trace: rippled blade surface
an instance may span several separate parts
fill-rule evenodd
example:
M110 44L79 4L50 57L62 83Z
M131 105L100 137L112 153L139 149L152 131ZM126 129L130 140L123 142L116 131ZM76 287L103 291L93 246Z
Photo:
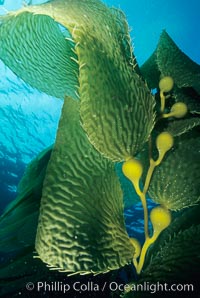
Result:
M114 31L111 29L116 27L111 17L107 14L99 16L99 21L101 24L101 38L97 39L95 34L90 34L82 27L77 33L77 40L79 43L76 48L81 67L80 72L81 115L83 126L88 135L90 141L98 151L108 158L114 161L122 161L136 154L147 140L154 124L154 100L148 88L133 69L132 65L125 60L120 45L122 41L117 29ZM107 21L102 22L100 18Z
M188 133L176 138L175 145L174 149L169 152L166 157L162 162L161 165L156 168L151 181L149 189L149 193L151 197L155 202L163 205L172 210L177 210L191 206L197 203L200 199L200 140L199 136L193 136L189 133Z
M200 205L198 205L180 212L179 216L174 218L173 222L171 224L161 235L158 240L152 245L151 253L147 256L144 270L141 276L141 281L148 280L150 283L157 280L171 283L175 281L184 283L185 282L194 284L199 282L200 254L200 219L199 217ZM158 262L162 258L164 262Z
M85 0L87 1L69 0L65 1L59 0L55 0L43 5L24 8L22 11L29 11L38 14L45 14L50 16L69 30L76 45L75 49L78 56L79 70L79 79L80 87L79 91L81 102L81 121L90 141L100 153L114 161L122 161L136 154L147 140L154 125L154 99L151 95L149 90L145 84L139 77L135 71L135 60L132 54L132 49L128 29L124 15L116 10L107 8L104 4L96 0Z
M157 51L154 51L152 54L145 62L140 68L141 73L147 83L149 88L153 89L158 87L161 73L160 72L158 68L157 61Z
M18 188L18 195L16 199L8 205L5 211L0 217L0 233L1 237L0 246L0 251L8 253L17 250L27 247L34 244L38 218L39 212L40 201L42 193L42 186L45 175L47 165L50 158L51 149L49 148L41 153L31 162L27 168Z
M162 74L163 75L171 75L178 87L186 87L190 86L194 88L200 94L200 65L199 65L193 61L186 55L181 51L170 37L164 30L160 38L157 49L157 61L158 67Z
M61 99L66 95L72 96L73 98L77 97L75 93L78 83L78 66L70 57L77 58L73 51L74 45L71 41L66 40L57 23L50 17L46 15L37 15L27 12L21 12L23 13L10 14L4 17L0 17L0 57L9 68L27 83L43 92Z
M47 280L49 277L49 271L41 260L34 259L34 246L38 220L41 196L42 196L42 186L45 175L46 167L50 157L51 149L47 149L40 154L38 156L28 167L23 177L19 188L18 189L19 194L13 202L9 204L5 211L0 218L0 253L1 257L0 270L0 297L13 297L20 289L24 289L27 282L35 282L43 279Z
M136 291L125 292L123 298L149 298L149 292L143 290L140 286L146 283L150 285L155 284L159 281L159 284L168 285L168 290L171 285L177 284L193 285L193 291L191 285L185 295L181 293L181 297L197 297L199 288L200 249L200 219L199 215L200 209L200 205L199 205L181 211L176 213L170 226L162 232L157 240L152 245L148 254L146 255L144 267L137 281L133 280L131 284L132 284L134 290L138 286L138 290ZM163 298L163 291L156 291L156 297ZM173 292L172 296L167 293L166 297L172 297L175 295Z
M91 273L89 272L99 273L118 268L126 264L131 260L133 251L125 227L123 215L123 200L120 185L114 169L114 164L100 155L89 142L80 124L79 107L79 103L67 98L65 101L60 122L55 146L50 159L44 184L36 242L36 249L41 259L49 265L61 271L65 271L71 273Z
M198 93L197 94L193 88L189 87L190 88L174 88L173 91L173 97L174 97L176 102L183 102L187 105L188 109L188 111L192 114L200 114L200 96Z
M200 118L194 117L192 118L187 119L183 119L176 121L171 121L168 126L166 130L174 136L179 136L189 131L193 128L200 125Z

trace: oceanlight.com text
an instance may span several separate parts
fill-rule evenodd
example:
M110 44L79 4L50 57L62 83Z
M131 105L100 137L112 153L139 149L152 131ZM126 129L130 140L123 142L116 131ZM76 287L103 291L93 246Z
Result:
M152 294L154 294L158 292L193 292L194 290L194 285L192 284L174 284L162 283L158 282L154 283L147 282L135 284L119 285L117 285L117 287L115 282L111 282L110 285L110 290L112 291L121 290L119 291L132 292L148 292Z
M77 292L104 292L105 290L109 290L112 292L118 291L125 292L149 292L150 294L154 294L158 292L194 292L194 284L175 284L161 283L159 282L155 283L151 283L147 282L135 284L120 284L116 282L105 282L100 285L96 283L92 282L83 283L78 281L72 284L61 282L44 282L40 281L35 284L31 282L26 284L26 288L29 292L34 290L38 292L42 291L47 292L60 292L64 294L70 291Z

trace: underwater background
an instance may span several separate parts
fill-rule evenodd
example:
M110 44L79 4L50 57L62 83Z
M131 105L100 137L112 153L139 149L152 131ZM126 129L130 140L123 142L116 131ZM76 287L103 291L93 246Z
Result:
M31 87L19 78L0 60L0 166L0 215L8 204L17 197L17 186L22 177L27 166L40 152L54 143L59 120L63 103L61 100L47 95ZM155 49L160 35L163 29L165 29L183 52L196 62L200 64L200 41L199 37L200 29L200 14L199 3L197 0L185 1L149 1L145 0L137 1L123 0L110 1L103 1L108 5L120 8L124 11L127 17L129 26L131 30L131 35L134 47L134 51L137 61L140 66L145 62ZM133 207L126 205L125 212L125 219L129 235L143 241L143 210L140 203L136 203ZM44 3L48 1L18 1L0 0L0 15L4 14L8 11L18 9L24 5ZM131 189L128 193L132 196ZM127 188L131 187L127 182ZM150 202L149 207L154 206ZM125 201L129 199L124 197Z
M40 152L47 147L54 143L58 124L62 106L62 101L40 92L26 84L20 79L0 60L0 167L0 214L2 213L6 205L16 197L18 184L28 163ZM122 0L108 0L104 2L110 6L114 6L123 10L127 17L129 26L131 30L131 35L134 47L134 53L140 67L155 49L160 35L163 29L165 29L181 50L189 56L194 62L200 63L200 40L199 36L200 32L200 5L198 0L184 1L175 0L163 1L156 0L152 1L144 0L138 1ZM0 15L4 14L8 11L18 9L24 5L38 4L48 2L39 0L27 1L19 1L6 0L0 2Z

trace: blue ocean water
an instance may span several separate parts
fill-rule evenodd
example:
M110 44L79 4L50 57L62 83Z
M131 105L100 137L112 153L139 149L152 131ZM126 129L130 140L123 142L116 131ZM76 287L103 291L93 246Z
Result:
M28 163L40 152L54 142L62 105L62 101L51 97L30 87L17 77L0 60L0 165L0 212L1 214L6 205L16 197L17 186L21 178ZM126 14L131 31L131 35L137 60L140 65L149 57L156 47L161 31L165 28L170 35L181 49L196 62L200 64L200 39L198 38L200 30L200 12L198 0L185 1L173 0L164 1L132 0L107 0L106 3L110 6L114 6L122 9ZM143 224L142 219L142 210L139 203L136 208L127 210L126 215L126 221L131 233L140 233ZM5 0L0 2L0 14L4 14L8 11L20 8L23 4L37 4L48 1L19 1ZM131 222L134 215L134 227Z
M139 0L141 1L133 0L105 0L106 3L122 9L125 13L131 30L131 35L134 47L134 52L140 66L148 58L155 49L161 32L165 29L182 51L186 53L191 59L200 64L200 42L199 38L200 30L200 24L199 20L200 16L200 4L198 0L167 0Z
M2 212L4 207L12 200L16 197L17 186L21 178L28 163L40 152L45 148L51 145L55 140L55 136L62 105L62 101L43 94L27 85L17 77L0 61L0 71L1 75L0 82L0 212Z

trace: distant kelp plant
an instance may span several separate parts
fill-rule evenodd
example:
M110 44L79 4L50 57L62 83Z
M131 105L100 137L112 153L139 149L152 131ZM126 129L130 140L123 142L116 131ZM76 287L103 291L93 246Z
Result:
M20 10L0 17L0 57L13 72L33 87L48 94L64 100L56 141L53 147L42 152L29 166L18 188L19 195L7 208L0 219L1 242L0 251L6 254L0 268L1 296L23 288L27 281L36 281L47 278L50 269L56 272L52 280L75 274L100 274L115 270L133 262L138 277L130 281L130 286L124 293L125 298L135 296L132 287L143 281L171 283L189 281L196 284L198 280L200 263L200 219L198 215L200 196L200 136L199 132L200 118L200 67L181 52L165 31L162 33L156 50L141 68L138 67L131 45L128 26L124 15L120 10L107 7L97 0L55 0L41 5L24 7ZM119 178L115 168L121 162L124 180L129 179L142 203L144 211L144 228L145 240L144 244L128 236L124 222L123 183ZM147 193L157 205L151 212L149 217L146 198ZM150 92L153 88L158 89L154 97ZM138 297L144 297L145 293L136 292ZM188 270L192 267L193 271L188 277Z

